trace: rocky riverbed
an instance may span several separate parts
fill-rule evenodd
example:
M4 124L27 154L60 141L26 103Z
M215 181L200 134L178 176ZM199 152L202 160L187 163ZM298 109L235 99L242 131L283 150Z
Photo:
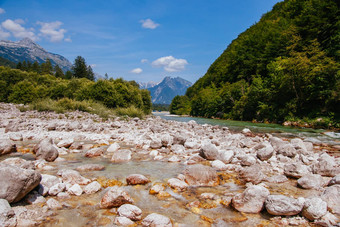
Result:
M144 120L136 118L103 120L97 116L81 112L74 112L63 114L37 112L33 111L20 112L17 105L0 103L0 226L160 226L282 226L286 225L299 226L340 226L340 167L339 148L306 142L299 138L278 138L269 134L255 134L246 128L240 133L232 133L225 127L198 124L193 121L187 123L163 120L158 117L149 117Z

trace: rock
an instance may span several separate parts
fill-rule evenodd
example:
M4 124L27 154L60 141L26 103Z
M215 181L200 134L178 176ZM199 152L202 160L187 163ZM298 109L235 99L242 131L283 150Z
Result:
M200 199L206 199L213 200L218 198L218 196L216 194L212 193L203 193L200 195ZM230 200L231 202L231 199Z
M15 121L10 121L5 128L5 133L10 132L17 132L19 131L18 126L19 123Z
M20 168L18 167L0 163L0 199L6 199L10 203L18 202L31 191L38 186L41 180L41 174L34 170Z
M258 184L264 180L266 176L262 173L261 166L259 165L252 165L254 166L246 167L242 168L240 171L240 176L244 181L253 183L254 184Z
M273 176L272 176L266 179L268 182L273 183L283 183L288 181L288 178L284 175L275 175Z
M164 134L162 134L161 137L161 143L163 147L171 146L173 142L173 138L170 134L166 133Z
M292 145L288 143L286 144L285 144L281 146L277 149L277 153L280 154L281 154L288 157L294 157L297 153L297 152L293 145Z
M179 156L174 155L172 156L168 159L168 162L172 162L172 163L176 162L180 162L181 160L181 159L177 157Z
M263 142L264 147L260 149L257 150L257 154L256 152L258 158L262 161L264 161L270 159L274 153L274 149L270 144L264 143Z
M304 205L305 199L301 197L297 199L292 198L282 195L269 195L265 201L265 205L267 212L273 215L296 215L302 211Z
M78 196L82 195L83 191L79 184L75 184L67 190L69 194Z
M110 145L107 150L108 153L112 153L118 151L120 149L120 145L118 143L114 143Z
M232 198L232 204L235 209L241 212L250 213L258 213L262 210L264 202L265 202L270 193L267 189L261 186L257 185L254 185L249 187L242 193L240 193L236 195Z
M56 200L52 198L51 198L49 199L48 199L46 203L49 209L61 209L62 207L62 205Z
M55 185L59 183L61 183L61 181L58 177L51 175L45 174L41 174L42 178L40 184L44 186L45 187L50 188Z
M47 127L47 129L48 131L52 131L56 130L57 125L55 124L57 123L54 122L50 123Z
M23 137L21 133L16 133L12 134L9 136L10 140L15 141L23 141Z
M118 214L121 216L126 217L134 221L138 221L141 220L142 210L136 206L129 204L124 204L118 208Z
M63 170L58 174L62 174L61 175L63 182L67 184L68 183L74 185L72 184L86 185L90 183L90 180L80 175L80 173L74 170Z
M16 144L9 140L4 140L0 142L0 155L8 154L14 152L16 152L17 151Z
M189 185L187 183L176 178L172 178L168 180L168 184L170 187L175 189L179 191L185 191Z
M71 197L69 193L65 192L60 192L57 196L58 198L63 199L70 199Z
M85 157L95 157L100 156L104 154L106 150L105 147L95 147L97 148L93 148L89 150L85 153Z
M334 215L329 212L327 212L324 216L319 219L314 221L315 224L321 226L329 227L330 226L339 226L339 219Z
M211 162L211 166L215 169L219 171L224 171L228 169L228 166L226 164L219 160L215 160Z
M199 144L195 141L187 141L184 143L184 147L188 149L195 149L199 148Z
M25 169L30 169L35 170L35 166L33 161L28 161L24 159L16 157L14 158L8 158L2 161L1 163L2 163L10 165L19 167Z
M250 166L256 164L256 158L250 155L239 155L238 158L240 160L240 164L243 166Z
M176 145L171 146L171 151L175 154L180 155L184 155L185 153L185 148L184 146L179 144L174 144Z
M330 180L328 185L331 186L336 184L340 184L340 174L337 175Z
M290 164L286 164L284 167L284 174L289 177L298 178L300 178L305 175L309 174L309 170L308 170L307 166L301 163L292 163Z
M134 185L141 184L143 185L148 183L151 181L148 178L143 175L139 174L132 174L130 175L126 178L126 181L129 186L130 185Z
M57 145L57 147L61 147L59 148L63 147L68 148L74 143L74 139L72 138L68 138L70 139L65 139L60 141Z
M115 152L114 151L111 159L111 161L116 163L127 162L131 159L131 151L127 149L121 149L123 150L119 150Z
M36 191L32 191L25 197L25 201L30 204L46 203L46 199Z
M157 227L172 227L172 225L171 220L167 217L156 213L152 213L143 219L143 220L141 224L144 226Z
M219 160L220 160L225 163L227 164L230 163L234 156L234 151L232 150L223 150L219 151Z
M102 188L101 184L96 181L93 181L84 188L84 192L87 194L92 194L97 192Z
M165 190L165 187L164 186L160 184L155 184L157 185L153 185L151 189L149 191L150 194L157 194L161 191Z
M162 142L160 138L154 138L151 140L150 147L150 148L154 149L158 149L162 147Z
M334 186L327 187L323 193L321 195L321 199L326 202L327 202L328 208L331 212L336 214L339 215L340 215L340 205L339 207L340 201L340 185L332 185Z
M119 207L124 204L129 204L134 203L133 199L129 196L129 194L122 189L117 186L116 186L109 188L109 189L104 195L101 200L101 205L100 203L101 208L106 208Z
M55 196L61 192L62 192L66 189L66 185L63 183L58 183L56 184L51 187L50 188L48 192L49 195L54 196Z
M319 174L323 176L326 176L333 177L338 174L340 173L340 168L337 164L334 158L335 157L332 157L326 153L323 153L319 158L317 163L313 165L313 173Z
M87 164L79 166L75 169L78 171L100 171L105 169L105 166L100 164Z
M116 218L115 216L114 223L115 224L119 226L133 226L136 224L133 221L126 217L121 217L117 216Z
M84 142L83 142L75 141L77 142L73 142L71 146L68 148L73 150L77 149L78 149L78 150L83 148Z
M276 151L281 147L286 144L287 144L286 142L281 139L277 137L271 137L270 136L269 141L273 147Z
M9 204L7 200L3 199L0 199L0 226L7 227L12 227L17 226L17 219L15 215L15 213Z
M308 174L298 179L297 183L301 188L308 189L318 189L326 185L326 183L324 179L323 179L321 175L315 174Z
M173 137L173 144L179 144L184 146L185 143L188 138L186 135L182 134L174 134Z
M312 198L306 199L303 210L302 211L302 215L311 221L313 221L317 219L319 219L327 213L327 203L320 198L316 197Z
M306 147L304 142L299 138L295 138L290 141L290 142L297 151L298 153L303 154L308 154L308 151Z
M219 180L216 172L213 168L199 164L194 164L196 165L189 166L185 169L183 173L185 177L185 181L190 185L201 186L215 186L219 184Z
M47 138L43 140L38 144L34 147L33 151L36 155L36 159L43 159L49 162L51 162L55 160L58 156L59 154L57 148L54 146L52 138Z
M200 150L200 156L208 160L215 160L219 158L219 154L218 150L214 144L209 143L204 145L203 145Z

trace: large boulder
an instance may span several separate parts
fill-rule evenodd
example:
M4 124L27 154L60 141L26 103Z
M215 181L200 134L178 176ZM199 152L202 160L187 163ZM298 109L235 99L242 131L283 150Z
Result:
M35 165L33 161L29 161L18 157L13 157L15 158L8 158L2 161L1 163L7 164L15 166L26 169L30 169L34 170L36 169Z
M263 173L260 165L252 165L254 166L246 167L242 168L240 171L240 175L241 179L242 179L247 182L250 182L254 184L258 184L263 181L266 177Z
M295 163L290 163L285 165L284 168L284 174L289 177L298 178L300 178L310 173L307 166L301 163L297 162Z
M153 214L150 214L146 217L143 220L141 224L144 226L157 227L172 227L172 225L171 221L168 217L155 213L151 213Z
M10 140L4 140L0 142L0 155L2 155L10 153L15 152L17 151L16 144L14 143Z
M270 159L274 153L274 148L270 145L272 144L266 143L262 143L263 147L262 147L258 149L257 148L257 153L256 153L258 158L262 161L264 161Z
M47 138L43 140L38 144L34 147L33 151L36 155L36 159L43 159L50 162L54 161L59 155L57 148L54 144L52 138Z
M340 185L332 185L334 186L327 187L325 191L321 194L321 199L326 202L327 202L328 208L331 212L336 214L339 215L340 215L340 205L339 207L340 201Z
M117 186L116 186L109 188L109 189L104 195L101 200L101 205L100 203L101 208L106 208L119 207L124 204L130 204L134 202L134 201L126 191Z
M134 221L138 221L141 220L142 210L136 206L129 204L124 204L118 208L118 214L121 216L126 217Z
M306 199L303 210L302 211L302 215L308 219L312 221L313 221L320 218L326 214L327 212L327 203L320 198L316 197L312 198Z
M250 213L258 213L262 210L264 203L269 195L270 195L269 190L259 185L254 185L249 187L245 190L245 191L236 195L232 198L232 204L235 209L241 212Z
M313 165L313 172L320 175L325 176L333 177L340 173L340 168L337 164L334 157L331 156L326 153L324 153L318 158L318 162Z
M196 165L189 166L185 169L183 173L185 177L185 181L190 185L195 186L215 186L219 184L219 180L216 171L211 167L206 166L199 164L194 164Z
M208 144L203 145L200 150L200 156L208 160L215 160L219 158L219 152L215 145L211 143L206 143Z
M114 152L113 153L111 160L111 161L116 163L127 162L131 159L131 151L127 149L120 149L122 150L118 150Z
M297 182L298 186L299 186L305 189L318 189L325 186L327 182L325 181L321 175L315 174L309 174L300 178Z
M15 214L15 213L9 204L7 200L3 199L0 199L0 226L5 227L12 227L17 226L17 220Z
M25 169L1 163L0 164L0 198L5 199L10 203L17 202L19 201L26 195L36 187L38 186L41 180L41 174L34 170L29 169Z
M148 178L143 175L139 174L132 174L130 175L126 178L126 181L129 186L130 185L136 185L140 184L143 185L148 183L151 181Z
M305 199L301 197L297 199L292 198L282 195L269 195L266 200L265 203L266 210L271 214L274 215L295 215L299 213L300 213L303 208L305 200Z

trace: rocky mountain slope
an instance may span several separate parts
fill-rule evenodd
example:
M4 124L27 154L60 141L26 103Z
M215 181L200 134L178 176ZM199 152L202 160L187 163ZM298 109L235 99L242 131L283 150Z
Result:
M24 61L28 61L32 62L36 61L40 64L46 61L46 59L50 59L53 66L57 64L61 67L63 71L70 70L72 66L71 62L64 57L60 55L48 52L40 46L32 41L30 38L25 38L17 42L15 42L4 40L0 40L0 56L9 60L16 63Z

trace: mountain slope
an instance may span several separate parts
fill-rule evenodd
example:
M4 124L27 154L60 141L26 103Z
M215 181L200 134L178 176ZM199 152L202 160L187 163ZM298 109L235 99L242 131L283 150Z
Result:
M333 0L286 0L276 4L271 11L262 16L261 20L239 35L216 60L210 67L205 75L187 90L186 96L190 99L191 115L207 117L218 117L241 120L258 120L281 121L291 118L316 118L320 116L332 118L333 120L340 119L340 50L340 2Z
M189 87L193 84L192 83L179 77L173 78L169 77L165 77L162 82L148 89L150 91L152 99L152 103L161 104L170 104L172 99L176 96L179 95L184 95L188 87Z
M71 69L72 65L66 58L60 55L48 52L40 46L35 43L29 38L25 38L17 42L1 40L0 43L0 56L9 60L16 63L24 61L30 61L32 64L35 60L40 64L46 61L46 59L50 59L53 66L57 64L61 67L64 72Z

